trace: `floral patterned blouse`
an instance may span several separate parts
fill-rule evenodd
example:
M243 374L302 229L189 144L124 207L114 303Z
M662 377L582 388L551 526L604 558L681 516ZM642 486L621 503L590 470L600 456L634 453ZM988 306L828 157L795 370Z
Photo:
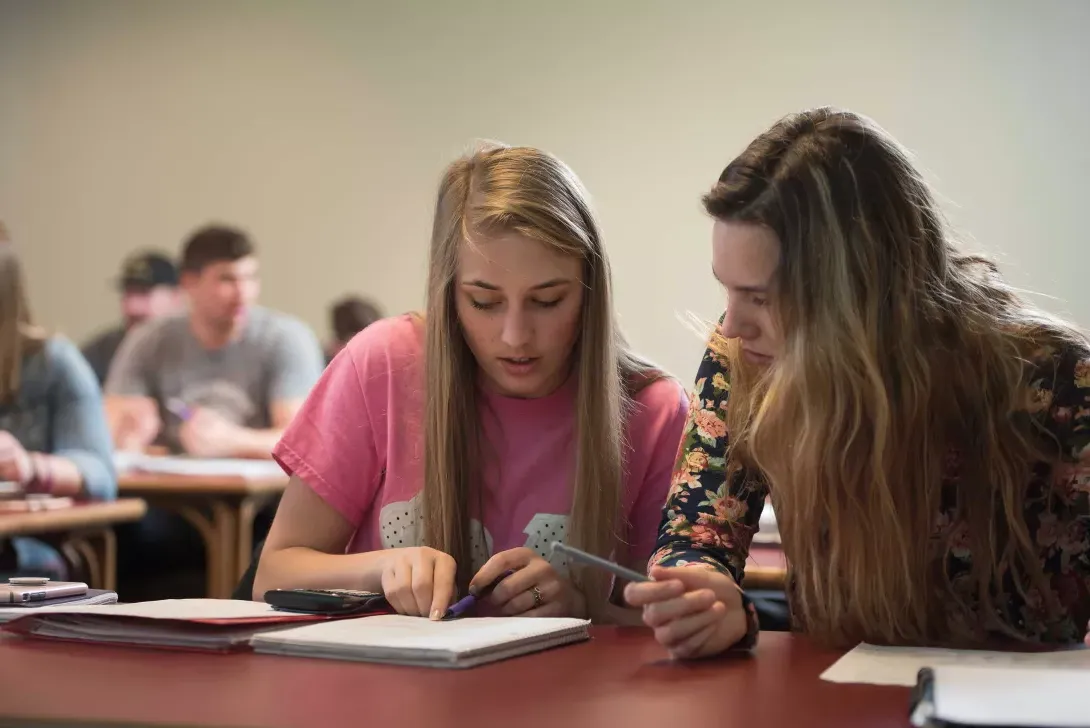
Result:
M1050 576L1053 593L1065 613L1059 621L1047 617L1030 590L1030 605L1011 588L1002 597L1026 638L1040 642L1074 642L1084 638L1090 618L1090 351L1044 348L1035 353L1027 394L1028 411L1062 445L1062 461L1057 464L1039 463L1027 485L1026 518L1030 537L1036 541L1046 576ZM684 435L652 563L665 566L706 565L728 573L741 585L748 553L768 492L765 479L741 469L726 483L727 426L726 405L730 388L728 361L709 346L699 368ZM959 541L956 496L942 498L947 507L936 515L935 536L947 534L946 560L948 572L953 580L968 574L971 555L963 540ZM743 598L749 615L750 631L738 647L748 647L756 642L757 622L753 606ZM956 488L956 472L949 472L946 482ZM956 468L956 458L949 467Z

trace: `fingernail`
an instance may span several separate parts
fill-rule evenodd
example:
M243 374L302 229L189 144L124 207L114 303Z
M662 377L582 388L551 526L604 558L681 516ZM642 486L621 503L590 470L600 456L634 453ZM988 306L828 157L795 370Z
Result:
M436 621L440 620L443 616L443 612L441 610L437 609L431 613L431 620Z

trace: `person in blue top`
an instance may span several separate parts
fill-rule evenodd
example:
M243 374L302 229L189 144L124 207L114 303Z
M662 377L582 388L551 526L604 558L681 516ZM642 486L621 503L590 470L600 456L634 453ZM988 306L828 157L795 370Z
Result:
M0 222L0 482L17 493L41 493L107 501L116 497L117 481L112 461L112 450L99 387L93 371L73 343L60 337L50 336L31 322L20 264L5 228ZM47 545L28 539L14 539L12 543L0 542L0 571L31 571L57 574L61 569L57 555Z

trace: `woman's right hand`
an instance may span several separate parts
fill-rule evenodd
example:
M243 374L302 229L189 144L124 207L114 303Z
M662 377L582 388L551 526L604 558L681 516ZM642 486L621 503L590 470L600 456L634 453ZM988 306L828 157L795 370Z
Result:
M441 619L452 602L455 593L456 571L456 562L449 554L427 547L409 547L385 550L380 583L386 599L397 613L415 616L428 616L434 620Z
M654 581L628 584L623 594L629 605L642 608L644 623L653 629L656 639L669 650L672 657L689 659L716 655L735 645L746 635L748 622L740 591L730 576L712 568L695 565L682 567L653 567L649 573Z

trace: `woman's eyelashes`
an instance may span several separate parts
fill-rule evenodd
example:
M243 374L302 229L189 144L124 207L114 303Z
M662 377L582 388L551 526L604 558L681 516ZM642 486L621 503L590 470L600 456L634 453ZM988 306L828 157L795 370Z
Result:
M474 309L485 311L493 309L500 304L497 302L482 302L477 300L472 297L469 297L470 304Z
M741 294L735 293L739 301L744 301L756 307L762 307L768 304L768 297L760 294L749 294L743 299ZM728 304L732 297L729 291L726 291L728 302Z
M501 305L502 301L481 301L470 296L469 301L470 305L477 310L486 311L493 310ZM534 299L530 299L529 304L535 307L543 309L549 309L557 307L562 301L563 297L548 300Z

